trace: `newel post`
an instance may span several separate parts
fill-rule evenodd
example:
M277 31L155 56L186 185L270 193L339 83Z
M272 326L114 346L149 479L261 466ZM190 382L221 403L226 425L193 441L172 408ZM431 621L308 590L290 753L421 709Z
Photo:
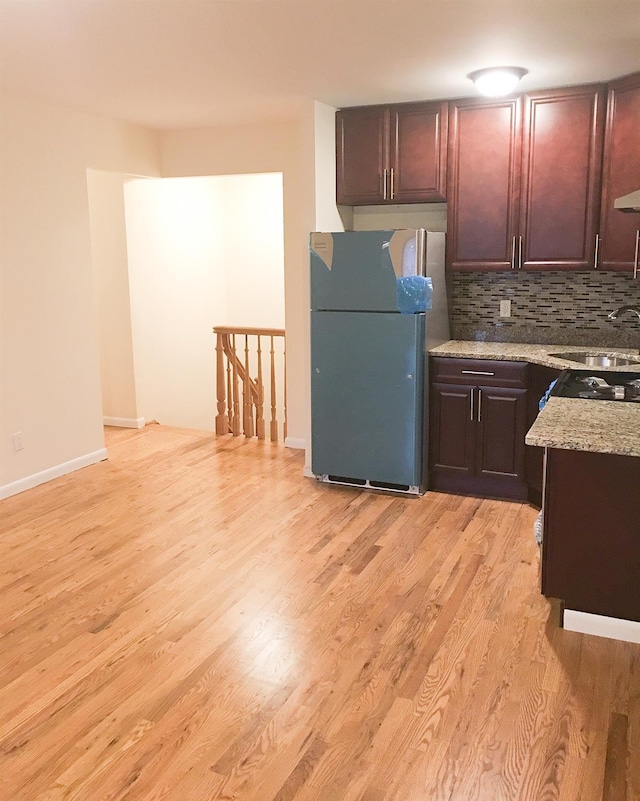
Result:
M217 413L215 421L215 430L217 435L229 433L229 421L226 413L227 407L224 359L224 351L222 341L222 334L214 330L216 337L216 383Z

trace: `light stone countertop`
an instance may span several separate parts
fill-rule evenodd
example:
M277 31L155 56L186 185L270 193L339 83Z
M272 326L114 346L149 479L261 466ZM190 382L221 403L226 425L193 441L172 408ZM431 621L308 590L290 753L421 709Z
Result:
M616 454L640 457L640 404L616 401L598 401L583 399L553 397L548 401L525 437L526 444L530 445L564 449Z
M525 441L528 445L634 456L640 457L640 404L616 401L602 401L554 397L548 401L526 436ZM524 361L558 369L585 369L585 365L560 359L548 354L557 352L586 352L598 354L639 356L637 351L626 349L612 349L557 345L539 345L451 340L430 350L430 355L448 357ZM640 360L637 365L631 365L614 368L592 368L597 371L628 372L640 372Z
M430 355L448 357L523 361L558 369L587 369L585 365L552 356L553 353L578 352L605 355L629 356L638 360L637 365L614 367L594 367L593 370L604 370L618 372L640 371L640 353L633 349L617 349L570 345L548 345L456 340L450 340L429 350Z

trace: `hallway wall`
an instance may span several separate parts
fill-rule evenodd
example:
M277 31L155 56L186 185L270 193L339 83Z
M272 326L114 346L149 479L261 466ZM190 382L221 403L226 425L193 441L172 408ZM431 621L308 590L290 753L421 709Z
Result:
M174 426L210 430L215 428L215 338L211 329L216 325L284 327L284 289L282 199L282 176L278 174L178 178L132 181L124 187L130 284L133 355L138 413L147 420Z

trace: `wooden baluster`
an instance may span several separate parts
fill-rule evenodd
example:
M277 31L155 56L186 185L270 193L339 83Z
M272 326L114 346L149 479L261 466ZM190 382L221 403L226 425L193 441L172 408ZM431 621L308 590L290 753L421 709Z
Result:
M232 381L232 368L231 361L229 357L230 339L229 335L225 333L225 345L226 363L227 385L227 412L229 424L227 433L231 433L233 429L233 404Z
M275 359L281 357L276 353L275 338L282 337L284 342L284 331L277 329L248 328L242 329L216 327L216 399L217 403L216 434L231 432L236 437L242 432L249 438L256 436L260 439L265 439L266 421L264 415L266 397L263 355L266 359L266 350L262 348L262 337L270 337L271 418L270 423L270 437L272 441L278 441L278 390L277 385L279 368ZM283 435L287 433L286 352L282 352L284 376L283 392L284 406ZM245 336L243 357L238 353L236 335ZM257 358L257 379L250 378L251 364ZM257 337L255 357L251 352L250 335Z
M258 395L256 405L256 433L259 440L265 440L265 424L263 415L264 397L264 388L262 370L262 361L261 338L259 334L257 337L257 379L256 379Z
M233 387L233 415L232 430L233 436L239 436L241 432L240 411L239 397L238 374L237 364L238 360L237 356L235 334L233 334L231 338L232 350L232 365Z
M274 341L274 337L270 336L270 358L271 380L270 394L271 406L270 437L271 441L278 441L278 429L276 405L276 377L275 362Z
M250 366L249 361L249 335L245 333L244 365L245 369L244 373L243 388L243 430L246 438L250 438L254 436L253 405L253 401L251 391Z
M286 355L286 341L283 337L283 388L284 402L283 417L284 415L283 424L283 442L286 441L287 435L287 378Z
M224 358L224 351L222 341L222 334L218 333L216 336L216 385L217 413L215 421L215 428L216 434L226 434L229 430L229 420L226 412L227 406L225 377Z

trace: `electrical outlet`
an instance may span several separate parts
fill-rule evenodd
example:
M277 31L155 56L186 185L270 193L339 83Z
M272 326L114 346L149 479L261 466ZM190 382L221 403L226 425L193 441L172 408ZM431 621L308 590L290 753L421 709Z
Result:
M23 432L20 431L13 434L13 446L15 451L22 450L24 446L22 436L23 438Z
M500 317L511 317L511 300L507 299L508 300L500 300Z

